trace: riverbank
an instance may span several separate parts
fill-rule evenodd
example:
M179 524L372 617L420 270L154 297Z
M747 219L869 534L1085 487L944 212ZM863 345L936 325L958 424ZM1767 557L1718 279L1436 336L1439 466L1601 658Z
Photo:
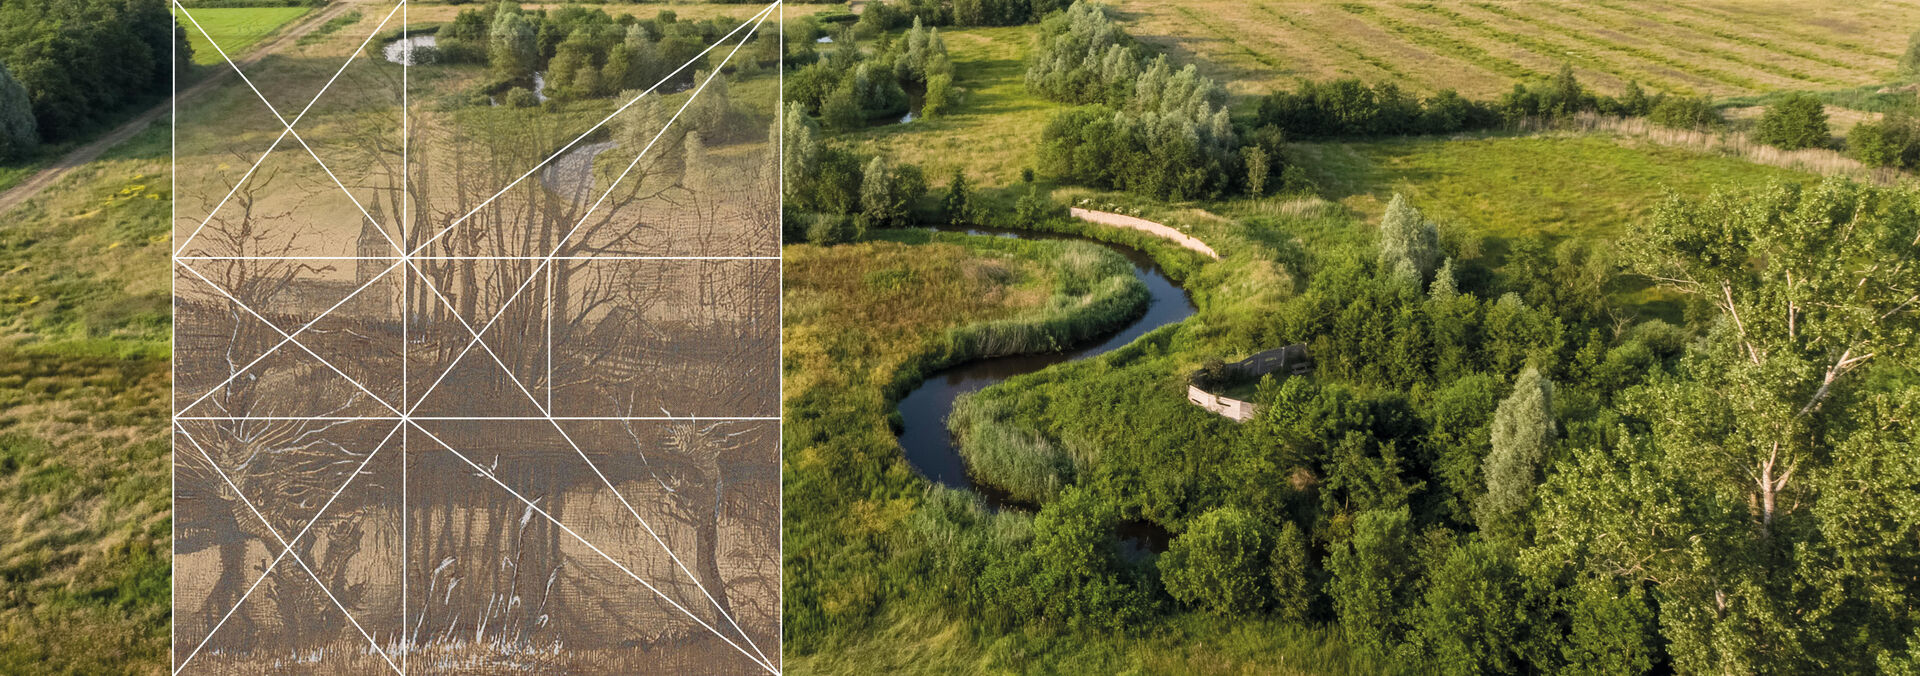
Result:
M1193 315L1193 302L1143 253L1117 245L1070 238L1074 241L1102 247L1130 262L1133 276L1147 296L1143 308L1104 339L1083 345L1095 335L1076 336L1065 347L1039 353L996 357L987 353L927 377L899 400L902 422L900 440L908 460L924 476L950 488L975 492L991 507L1015 505L1029 509L1053 497L1070 476L1072 463L1064 449L1035 441L1036 437L981 423L979 418L959 415L969 394L1014 376L1036 371L1061 363L1097 356L1131 343L1143 335ZM974 230L1008 238L1056 240L1068 237L1056 234Z

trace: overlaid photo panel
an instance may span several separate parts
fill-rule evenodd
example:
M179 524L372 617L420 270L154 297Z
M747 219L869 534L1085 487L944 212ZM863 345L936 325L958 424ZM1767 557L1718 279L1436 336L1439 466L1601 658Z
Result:
M1920 0L0 0L0 676L381 676L1352 674L1920 674Z
M190 38L198 34L240 85L177 101L174 140L173 672L178 673L622 674L780 671L778 111L780 24L778 3L632 12L620 8L422 5L369 1L337 15L284 50L237 62L192 6L175 10Z

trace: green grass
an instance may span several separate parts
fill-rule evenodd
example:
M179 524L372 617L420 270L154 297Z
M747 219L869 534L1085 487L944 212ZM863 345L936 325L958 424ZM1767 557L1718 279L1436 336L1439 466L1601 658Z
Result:
M221 51L235 60L250 47L313 9L308 7L262 7L258 8L208 8L187 10L191 18L179 16L179 24L186 34L193 52L192 63L204 65L222 63Z
M884 154L896 160L920 164L934 182L943 183L955 168L964 169L974 181L992 185L1008 185L1018 180L1021 169L1034 166L1033 143L1053 112L1065 108L1028 92L1024 84L1025 62L1036 27L1022 26L940 31L955 66L955 80L962 93L950 116L882 126L836 137L867 153Z
M1669 193L1698 197L1725 183L1753 184L1780 179L1811 181L1812 175L1719 156L1598 136L1492 136L1477 138L1414 138L1373 141L1295 144L1291 151L1327 197L1376 218L1393 192L1405 193L1428 216L1492 238L1510 238L1542 234L1554 237L1591 237L1609 240L1624 234L1627 226L1644 218Z
M8 190L22 182L39 170L49 158L44 156L36 156L36 158L15 166L8 166L0 167L0 191Z
M168 645L170 535L167 438L168 346L167 203L168 127L153 126L8 215L8 226L0 229L0 502L8 516L0 526L0 574L8 591L0 596L0 674L162 674Z
M328 20L310 32L299 37L296 44L304 46L319 42L327 36L344 28L359 22L364 17L359 10L354 10Z

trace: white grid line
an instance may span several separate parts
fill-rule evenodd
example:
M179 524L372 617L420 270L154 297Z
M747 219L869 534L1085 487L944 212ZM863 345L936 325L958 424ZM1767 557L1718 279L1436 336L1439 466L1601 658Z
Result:
M401 462L401 572L401 621L398 639L403 676L409 673L412 637L409 620L410 600L409 596L410 554L409 528L411 513L408 499L409 485L408 425L402 421ZM408 30L410 0L401 0L401 39L407 46L407 57L401 62L401 126L402 176L400 195L402 215L397 227L403 243L407 241L411 221L412 193L410 179L410 121L409 82L410 64L414 60L413 45ZM411 275L401 274L401 406L408 407L408 364L410 360L409 323L412 312ZM396 248L403 252L407 251L407 245L403 244Z

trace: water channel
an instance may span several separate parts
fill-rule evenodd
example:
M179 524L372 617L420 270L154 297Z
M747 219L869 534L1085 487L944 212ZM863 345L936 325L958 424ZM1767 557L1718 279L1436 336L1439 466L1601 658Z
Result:
M1067 235L981 228L937 228L944 231L1027 239L1095 241L1130 260L1136 277L1146 285L1150 298L1143 314L1104 340L1064 352L1007 356L967 362L933 374L907 394L898 404L904 426L899 438L909 464L925 477L950 488L977 492L990 507L1032 510L1032 505L1016 502L995 487L974 483L945 423L957 397L1019 375L1063 363L1100 355L1130 343L1149 332L1190 317L1196 310L1186 292L1167 278L1145 253L1122 246ZM1131 521L1120 526L1118 537L1132 549L1164 550L1166 533L1155 524Z

